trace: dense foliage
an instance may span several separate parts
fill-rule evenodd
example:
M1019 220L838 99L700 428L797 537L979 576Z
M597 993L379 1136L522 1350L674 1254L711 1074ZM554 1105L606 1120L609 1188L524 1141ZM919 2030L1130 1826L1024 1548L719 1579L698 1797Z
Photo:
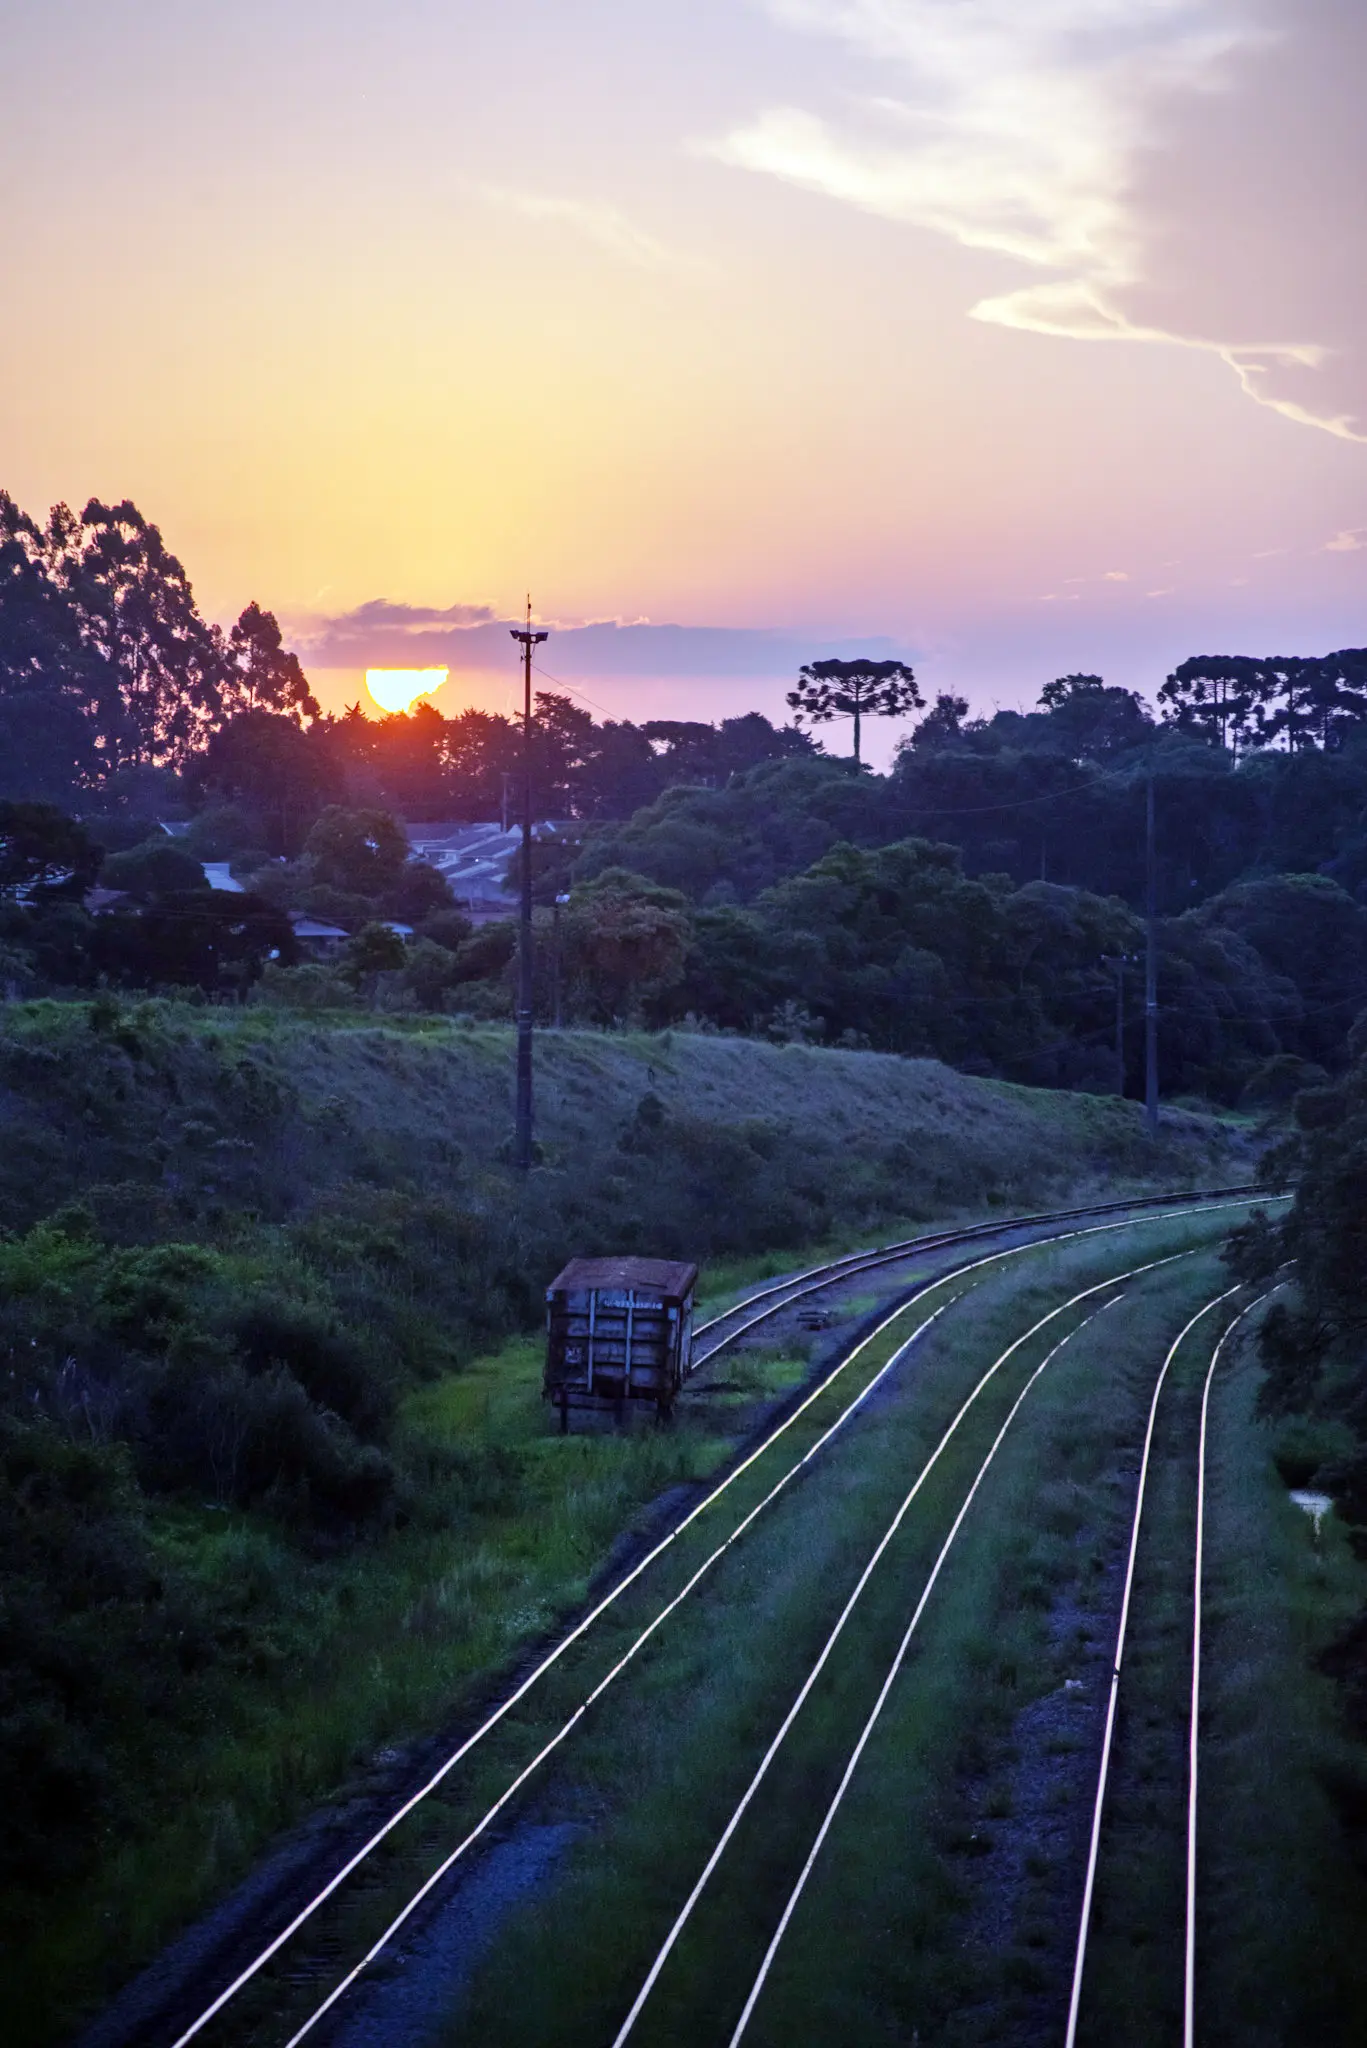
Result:
M1264 1413L1279 1425L1276 1456L1284 1478L1292 1486L1323 1488L1330 1494L1360 1556L1367 1556L1367 1149L1367 1029L1360 1024L1351 1037L1356 1060L1336 1082L1299 1093L1294 1104L1294 1130L1267 1162L1268 1177L1294 1176L1296 1197L1283 1222L1259 1219L1236 1235L1229 1255L1238 1278L1278 1292L1264 1319L1260 1340L1265 1376L1260 1398ZM1367 1736L1367 1610L1323 1654L1321 1667L1341 1683L1349 1721L1359 1736ZM1367 1782L1355 1775L1334 1787L1346 1823L1361 1838Z

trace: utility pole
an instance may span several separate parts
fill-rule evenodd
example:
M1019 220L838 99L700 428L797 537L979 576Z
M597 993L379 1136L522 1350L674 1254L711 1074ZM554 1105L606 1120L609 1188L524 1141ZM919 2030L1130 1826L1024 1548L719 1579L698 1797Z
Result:
M1147 1126L1151 1135L1156 1135L1158 1128L1157 994L1156 989L1157 958L1156 915L1155 805L1153 769L1150 763L1146 786L1146 907L1147 917L1145 995L1145 1094Z
M533 973L532 870L533 800L532 775L532 648L548 639L547 631L532 631L530 598L528 594L525 629L510 629L511 636L522 645L524 667L522 856L519 931L514 1162L517 1172L527 1174L532 1163L533 1081L532 1033L534 988Z

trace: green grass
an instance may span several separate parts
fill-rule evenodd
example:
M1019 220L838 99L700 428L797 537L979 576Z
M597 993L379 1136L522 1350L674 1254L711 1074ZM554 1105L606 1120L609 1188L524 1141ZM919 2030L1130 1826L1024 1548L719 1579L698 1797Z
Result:
M308 1561L267 1522L183 1509L163 1515L159 1538L168 1558L258 1606L264 1619L253 1671L217 1695L217 1721L146 1763L161 1820L142 1824L102 1858L93 1881L47 1911L7 1970L8 2040L38 2040L245 1872L265 1839L317 1800L349 1784L363 1786L377 1751L404 1744L467 1710L489 1683L581 1600L615 1540L668 1488L705 1476L727 1452L730 1438L704 1419L667 1432L552 1436L540 1398L541 1345L523 1340L409 1397L398 1430L434 1475L416 1525L337 1558Z
M1094 1244L1045 1255L976 1290L902 1374L900 1396L882 1401L751 1534L576 1746L574 1758L539 1802L536 1816L575 1817L591 1830L557 1883L516 1917L452 2037L523 2043L607 2039L853 1580L865 1551L976 1370L1045 1306L1117 1264L1129 1234L1103 1255ZM1038 1540L1027 1534L1041 1444L1070 1438L1086 1482L1108 1497L1100 1432L1076 1427L1077 1362L1068 1388L1061 1373L1016 1448L936 1604L869 1773L792 1947L757 2040L907 2040L916 2015L942 2021L966 1990L956 1918L966 1898L960 1868L975 1860L974 1826L955 1787L1035 1691L1059 1684L1069 1649L1049 1642L1050 1599L1076 1564L1066 1482ZM639 2027L641 2043L712 2038L731 2020L946 1521L1025 1369L1025 1360L985 1397L973 1430L947 1455L866 1596L849 1639L859 1650L831 1666L781 1755L761 1802L729 1851ZM1146 1360L1188 1282L1168 1284L1138 1347ZM989 1808L1011 1803L1000 1775L986 1790Z
M1346 1740L1332 1684L1312 1670L1315 1654L1364 1606L1367 1569L1352 1553L1344 1528L1331 1517L1316 1540L1310 1521L1289 1499L1273 1463L1274 1436L1253 1415L1258 1367L1248 1345L1218 1381L1213 1399L1204 1692L1206 1731L1201 1783L1198 2027L1213 2048L1271 2048L1307 2040L1341 2048L1367 2040L1367 1886L1358 1821L1366 1778L1361 1747Z
M1213 1394L1203 1681L1198 1880L1198 2027L1207 2043L1262 2048L1308 2039L1347 2044L1367 2039L1367 1961L1361 1941L1367 1884L1329 1790L1336 1781L1362 1781L1362 1767L1339 1730L1332 1686L1314 1670L1314 1656L1364 1603L1367 1574L1332 1521L1319 1542L1276 1475L1272 1433L1252 1419L1258 1374L1253 1346L1246 1341L1220 1367ZM1190 1662L1196 1433L1210 1339L1178 1357L1156 1440L1157 1456L1136 1578L1136 1611L1127 1657L1084 2007L1093 2039L1156 2048L1180 2028L1185 1900L1186 1744Z

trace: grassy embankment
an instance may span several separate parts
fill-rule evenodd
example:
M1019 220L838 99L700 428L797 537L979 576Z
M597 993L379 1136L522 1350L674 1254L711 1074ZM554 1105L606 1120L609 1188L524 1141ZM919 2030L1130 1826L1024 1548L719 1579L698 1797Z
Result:
M1030 1397L966 1529L804 1901L754 2024L753 2040L1026 2042L1053 2034L1066 2003L1081 1867L1138 1444L1155 1370L1174 1331L1222 1282L1208 1255L1151 1277L1061 1354ZM574 1821L584 1831L558 1876L512 1919L452 2037L524 2044L609 2038L892 1504L971 1375L1044 1306L1097 1270L1095 1251L1049 1255L980 1290L937 1329L905 1384L916 1398L886 1403L722 1569L707 1596L593 1728L533 1818ZM1364 1572L1332 1530L1319 1548L1275 1476L1268 1434L1249 1418L1254 1370L1246 1353L1234 1365L1218 1402L1207 1675L1201 1965L1202 2036L1227 2042L1362 2039L1364 1974L1358 1937L1367 1889L1324 1790L1325 1775L1344 1766L1329 1687L1309 1660L1362 1598ZM705 1896L639 2025L640 2042L706 2038L729 2027L935 1549L994 1426L1045 1345L1041 1338L983 1404L974 1429L927 1488ZM1101 1942L1088 1979L1093 2038L1147 2044L1170 2038L1171 1988L1180 1996L1184 1800L1135 1748L1182 1732L1182 1629L1163 1610L1170 1575L1177 1609L1189 1591L1190 1526L1174 1487L1158 1503L1129 1698L1127 1824L1109 1843ZM1181 1380L1205 1370L1193 1352Z
M543 1041L538 1094L546 1165L519 1194L499 1160L507 1132L508 1033L435 1024L399 1028L108 1003L11 1010L0 1037L6 1340L17 1397L6 1418L6 1532L26 1593L6 1710L21 1734L16 1766L50 1801L56 1870L8 1866L14 2038L42 2039L242 1871L270 1832L352 1776L378 1748L420 1733L465 1704L581 1595L612 1543L664 1488L712 1469L747 1420L745 1400L673 1437L550 1439L537 1395L538 1344L514 1334L536 1321L540 1287L563 1255L605 1247L699 1253L723 1264L708 1280L717 1294L758 1270L932 1216L1041 1204L1083 1190L1191 1182L1247 1171L1243 1134L1194 1117L1174 1117L1157 1154L1146 1147L1135 1106L969 1081L929 1063L692 1037L618 1038L569 1033ZM293 1388L290 1348L301 1328L336 1381ZM290 1466L255 1403L266 1383L291 1408ZM195 1437L209 1383L234 1460ZM336 1423L329 1385L355 1401L354 1428ZM264 1319L274 1349L251 1351Z

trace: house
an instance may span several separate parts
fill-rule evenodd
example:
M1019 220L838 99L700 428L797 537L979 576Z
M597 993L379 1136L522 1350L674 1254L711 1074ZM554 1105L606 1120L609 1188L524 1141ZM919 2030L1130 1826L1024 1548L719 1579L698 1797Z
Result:
M314 957L323 959L333 956L348 939L349 934L341 928L301 912L291 912L290 919L295 937L303 950Z

